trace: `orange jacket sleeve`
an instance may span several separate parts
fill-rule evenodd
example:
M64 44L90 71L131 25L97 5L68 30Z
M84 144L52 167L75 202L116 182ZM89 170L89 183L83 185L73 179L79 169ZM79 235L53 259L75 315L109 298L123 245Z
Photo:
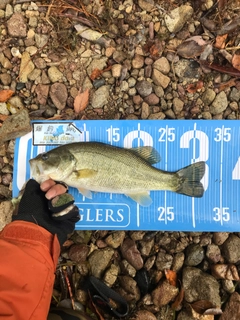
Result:
M50 304L55 276L55 271L60 251L60 246L56 235L53 235L43 228L30 222L20 221L13 221L0 232L0 320L43 320L47 318Z

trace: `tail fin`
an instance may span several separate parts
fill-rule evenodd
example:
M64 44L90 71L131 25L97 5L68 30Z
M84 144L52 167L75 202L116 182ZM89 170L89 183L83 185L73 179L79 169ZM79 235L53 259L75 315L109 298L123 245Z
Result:
M180 180L180 186L178 190L175 192L182 194L193 197L202 197L204 192L204 189L202 184L200 181L203 177L205 173L205 162L201 161L188 166L178 171L177 174L179 176Z

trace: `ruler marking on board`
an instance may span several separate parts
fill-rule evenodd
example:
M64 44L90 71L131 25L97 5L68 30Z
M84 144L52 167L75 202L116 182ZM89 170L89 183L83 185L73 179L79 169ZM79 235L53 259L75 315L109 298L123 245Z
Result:
M87 130L87 126L85 122L83 125L83 141L85 142L89 141L89 131ZM86 202L86 198L82 193L82 201L85 202Z
M108 130L107 128L107 133L109 129L110 132L110 145L112 145L113 141L113 127L112 124ZM110 200L112 200L113 196L112 192L111 194L110 192Z
M108 140L111 146L113 143L113 126L111 125L106 131L108 135ZM111 192L109 196L110 200L114 199L113 198L113 194Z
M113 139L112 141L113 137L113 127L111 124L110 129L110 143L112 146Z
M88 141L87 138L87 128L85 122L83 125L83 132L82 130L83 136L83 140L84 142ZM86 197L82 194L81 193L82 200L85 204L86 201Z
M234 215L237 219L236 215L237 217L237 213L234 207L233 210L233 217ZM234 150L232 147L231 159L234 159ZM233 133L233 136L235 136L235 133L237 137L237 133L235 132L235 128L232 129ZM231 199L233 200L234 198L234 194L232 189L232 195ZM233 168L235 167L232 167L231 172L231 176L233 182L233 178L232 176ZM238 196L235 201L238 202ZM236 203L236 207L238 206ZM239 132L239 129L238 130Z
M220 204L220 221L222 226L223 224L223 209L222 190L223 192L222 188L223 182L222 184L223 174L223 147L224 140L223 136L224 130L224 126L222 126L221 142L220 147L221 145L220 162L220 192L219 196Z
M165 171L167 171L167 167L168 167L167 163L168 153L168 137L167 139L168 133L168 127L166 124L166 135L165 150ZM165 191L164 199L165 205L165 225L167 225L167 191Z
M192 163L195 163L196 157L196 137L197 125L198 124L194 123L194 127L193 144L193 156ZM192 196L191 203L192 201L192 222L194 230L196 228L195 213L195 200Z
M137 226L140 227L140 207L138 202L137 204L137 216L136 214L137 222ZM138 129L137 142L137 146L140 147L140 140L141 142L140 133L141 135L140 130L140 123L138 123Z

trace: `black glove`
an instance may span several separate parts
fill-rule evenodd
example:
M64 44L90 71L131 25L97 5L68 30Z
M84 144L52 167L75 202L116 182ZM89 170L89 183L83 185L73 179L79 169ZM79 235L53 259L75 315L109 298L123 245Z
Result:
M36 224L44 228L53 234L57 234L58 239L61 245L67 240L67 235L74 231L75 223L80 220L79 209L73 205L74 201L73 197L69 194L63 194L52 199L53 200L49 200L45 197L45 193L40 189L40 185L36 181L31 179L27 183L24 192L20 201L17 215L14 215L12 219L13 221L20 220L31 222Z

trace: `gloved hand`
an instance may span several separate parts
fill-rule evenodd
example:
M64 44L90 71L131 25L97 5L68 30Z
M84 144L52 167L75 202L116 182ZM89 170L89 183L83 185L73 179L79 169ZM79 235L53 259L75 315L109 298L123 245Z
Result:
M36 224L44 228L53 234L57 234L58 239L61 245L67 240L67 235L74 231L75 223L80 220L79 209L73 205L74 201L73 197L69 194L65 193L50 200L45 197L45 193L40 189L40 185L34 180L32 179L27 182L24 192L20 201L17 215L13 215L12 221L21 220L31 222Z

